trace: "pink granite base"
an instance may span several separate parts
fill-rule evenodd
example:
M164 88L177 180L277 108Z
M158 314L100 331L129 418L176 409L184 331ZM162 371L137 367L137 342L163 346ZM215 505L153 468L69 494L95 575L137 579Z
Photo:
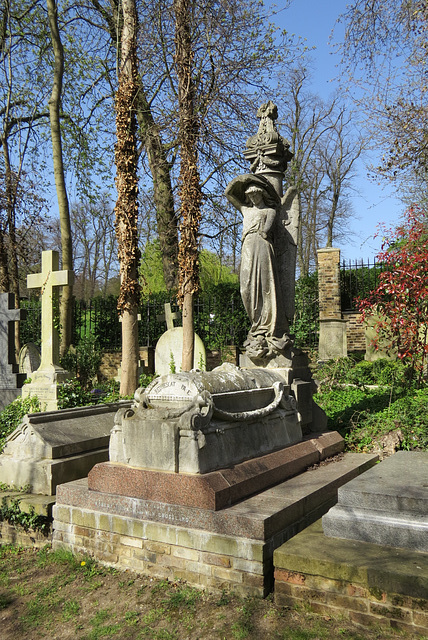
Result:
M182 474L149 470L116 463L99 463L91 470L88 477L88 487L90 491L119 495L170 504L201 508L216 511L234 504L241 500L277 484L302 472L311 466L342 451L344 447L344 441L336 431L323 434L313 434L309 439L275 452L249 460L235 466L200 475Z

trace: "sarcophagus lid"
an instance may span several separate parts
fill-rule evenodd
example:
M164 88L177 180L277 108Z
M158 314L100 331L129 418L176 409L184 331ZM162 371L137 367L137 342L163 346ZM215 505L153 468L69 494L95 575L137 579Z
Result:
M150 408L156 408L165 407L176 408L184 406L197 396L204 392L208 392L212 397L215 411L246 412L261 409L273 401L275 394L275 389L284 382L279 374L265 369L253 369L249 370L241 369L230 363L225 363L210 372L196 370L188 372L169 374L156 379L145 389L145 400Z

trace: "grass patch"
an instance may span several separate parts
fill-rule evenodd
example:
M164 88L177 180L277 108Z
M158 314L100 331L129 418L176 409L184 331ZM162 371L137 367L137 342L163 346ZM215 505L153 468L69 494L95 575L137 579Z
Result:
M55 551L45 548L40 551L0 546L0 575L8 577L9 585L0 591L1 640L15 640L19 638L67 640L72 637L76 640L96 640L106 638L118 640L221 640L259 640L263 638L275 640L320 640L343 637L352 640L393 640L397 633L387 629L382 631L357 629L342 617L325 619L303 609L299 611L278 606L270 599L242 598L225 590L220 594L210 594L196 589L185 583L132 575L128 572L111 571L88 559L82 560L62 550ZM96 598L87 594L97 584ZM403 633L402 640L413 636Z

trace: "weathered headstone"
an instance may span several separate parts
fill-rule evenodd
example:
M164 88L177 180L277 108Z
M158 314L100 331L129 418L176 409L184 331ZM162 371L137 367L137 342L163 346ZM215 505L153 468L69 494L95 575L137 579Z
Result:
M37 395L45 409L49 411L58 409L57 397L58 386L69 378L69 373L62 368L59 363L59 333L56 325L58 314L58 287L72 284L74 277L73 272L69 270L59 270L59 254L55 251L42 251L42 273L27 275L27 288L41 288L42 312L41 361L38 371L33 372L31 384L24 385L22 396L27 397L33 395Z
M174 320L182 317L179 312L172 312L170 303L164 304L165 314L157 317L159 321L166 320L167 330L158 340L155 351L155 370L158 375L162 375L178 371L181 369L183 342L183 327L174 327ZM195 333L194 357L193 366L194 369L206 369L206 352L201 338Z
M25 374L19 373L19 368L16 362L15 349L15 339L14 328L15 322L22 320L25 316L27 310L15 308L15 295L12 293L4 293L0 295L0 410L6 406L20 395L22 386L25 379Z
M19 355L19 371L26 374L29 378L40 366L41 360L40 351L34 343L30 342L25 344L21 349Z

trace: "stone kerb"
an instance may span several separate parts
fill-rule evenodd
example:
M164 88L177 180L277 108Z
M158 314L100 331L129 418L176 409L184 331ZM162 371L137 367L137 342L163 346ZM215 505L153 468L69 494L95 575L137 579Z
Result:
M407 550L404 554L391 547L325 537L322 530L321 521L318 521L274 551L275 601L278 605L289 607L303 607L313 613L335 617L342 616L363 627L377 626L425 636L428 632L428 554Z

